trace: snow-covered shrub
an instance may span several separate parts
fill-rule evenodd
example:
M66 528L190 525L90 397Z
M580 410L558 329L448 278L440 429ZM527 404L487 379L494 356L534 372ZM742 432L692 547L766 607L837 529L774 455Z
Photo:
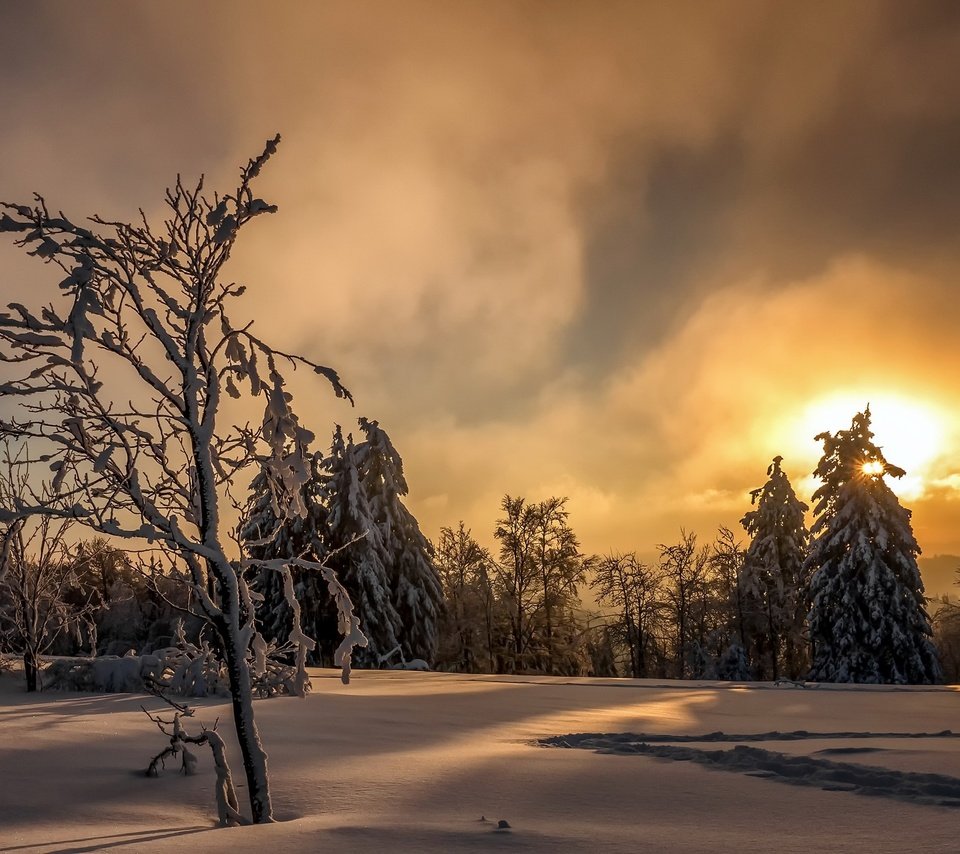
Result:
M750 681L752 677L750 666L746 652L740 644L733 643L724 651L713 667L709 678L727 681Z

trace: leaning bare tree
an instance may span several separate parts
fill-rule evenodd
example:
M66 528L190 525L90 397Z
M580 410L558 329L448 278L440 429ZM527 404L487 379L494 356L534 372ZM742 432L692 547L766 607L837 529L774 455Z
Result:
M53 473L51 500L0 508L0 522L10 527L31 514L73 519L103 535L148 541L176 555L187 566L193 598L218 635L229 679L234 720L245 769L253 822L272 821L266 755L259 738L251 696L251 679L264 664L265 645L254 622L254 609L243 563L231 559L222 511L231 503L230 483L248 469L266 471L280 519L303 514L300 486L309 475L308 447L314 435L297 421L283 369L307 368L326 379L338 397L350 397L334 370L270 346L229 314L245 287L221 277L240 232L252 220L277 209L254 195L250 187L278 145L279 135L241 169L240 184L233 193L206 195L202 180L193 188L178 181L166 194L167 218L160 227L151 226L142 210L136 224L92 218L84 226L49 208L40 195L29 205L3 203L0 229L30 254L64 271L54 300L40 309L12 303L0 317L0 360L6 365L0 391L14 414L0 424L5 435L30 442ZM364 641L346 593L328 568L299 561L323 574L338 605L344 641L337 653L347 678L351 648ZM266 406L258 425L230 426L223 415L224 396L260 398ZM301 647L300 665L311 642L295 624L293 641ZM272 561L268 565L289 579L289 562Z

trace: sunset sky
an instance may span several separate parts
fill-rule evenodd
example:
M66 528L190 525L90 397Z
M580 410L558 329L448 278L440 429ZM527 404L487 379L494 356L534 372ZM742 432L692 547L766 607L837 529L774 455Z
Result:
M259 192L281 210L243 233L230 273L250 286L244 307L264 338L336 367L356 398L355 411L320 386L299 405L325 443L335 420L351 430L359 414L382 422L405 460L412 508L429 537L461 518L488 545L502 495L568 495L573 526L588 551L652 548L677 538L681 525L709 539L720 523L736 528L773 455L780 454L799 494L809 502L819 432L844 428L869 401L879 444L909 475L894 487L909 508L925 555L960 553L960 5L949 2L725 3L439 2L283 3L89 2L0 5L0 198L27 202L36 190L64 212L131 219L139 207L158 215L162 192L178 172L228 188L241 165L278 130L285 141L260 180ZM5 298L53 299L58 277L5 242L0 247L0 287Z

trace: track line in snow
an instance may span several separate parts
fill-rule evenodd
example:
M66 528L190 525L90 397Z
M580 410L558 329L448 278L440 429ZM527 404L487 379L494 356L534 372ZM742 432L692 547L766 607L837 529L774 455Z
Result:
M541 739L538 743L543 746L589 749L605 754L646 755L673 761L692 761L705 766L795 785L817 787L827 791L844 791L911 802L916 804L960 807L960 778L940 774L911 772L835 761L814 756L797 756L736 743L740 741L784 741L806 739L824 739L955 738L959 735L948 730L941 733L813 733L802 731L787 733L770 732L752 735L715 733L698 736L647 735L627 733L582 733ZM686 742L735 743L731 750L713 750L681 745ZM838 748L834 752L865 752L871 748Z
M593 742L600 741L612 743L708 743L713 742L728 743L747 742L846 739L909 739L960 738L960 734L949 730L932 733L920 732L822 732L797 730L788 732L773 731L749 734L732 734L716 731L700 735L683 735L632 733L577 733L540 739L539 743L545 746L574 747L594 747Z

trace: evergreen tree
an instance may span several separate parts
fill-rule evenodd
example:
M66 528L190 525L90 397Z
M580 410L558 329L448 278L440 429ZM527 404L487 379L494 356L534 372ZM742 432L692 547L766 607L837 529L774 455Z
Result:
M798 499L785 472L781 468L782 457L776 456L767 470L768 482L750 493L757 508L745 514L741 523L751 538L746 554L740 583L744 627L742 643L748 649L757 651L755 663L761 679L768 674L775 680L784 674L795 680L805 669L805 644L803 629L809 606L808 598L809 580L805 566L809 535L805 523L806 505Z
M327 531L326 540L330 555L329 562L349 593L369 644L354 657L361 666L376 667L397 648L403 635L403 621L396 607L388 569L384 559L386 552L383 537L383 527L378 523L368 495L361 481L361 454L349 435L345 443L339 424L335 430L330 455L326 463L328 474L325 489L327 512Z
M369 503L370 513L379 533L378 542L389 582L392 604L400 620L400 630L396 633L403 659L422 659L431 663L435 658L439 636L439 624L443 607L443 593L439 576L433 561L433 547L420 530L417 521L400 499L409 492L404 476L402 460L385 431L374 421L360 418L358 423L367 440L357 447L360 485Z
M305 515L286 518L279 511L277 496L273 493L270 481L262 471L252 481L246 510L240 526L240 538L249 557L258 560L301 557L320 562L327 552L323 541L326 524L326 512L323 502L324 487L321 454L314 454L310 461L310 478L301 487L300 501L305 509ZM292 567L295 594L301 606L301 629L318 643L316 649L307 655L312 664L332 663L332 653L338 642L337 616L325 583L317 572ZM261 633L265 639L282 647L289 636L292 626L292 611L284 596L282 574L262 568L253 581L253 590L263 598L255 605Z
M816 520L811 531L814 536L805 568L812 573L809 624L812 662L811 678L819 681L870 683L930 683L940 681L941 671L934 646L917 560L920 551L912 531L909 510L903 508L883 479L885 475L900 477L906 472L888 462L873 441L869 408L854 417L850 429L816 436L824 445L824 454L815 472L823 483L814 495Z

